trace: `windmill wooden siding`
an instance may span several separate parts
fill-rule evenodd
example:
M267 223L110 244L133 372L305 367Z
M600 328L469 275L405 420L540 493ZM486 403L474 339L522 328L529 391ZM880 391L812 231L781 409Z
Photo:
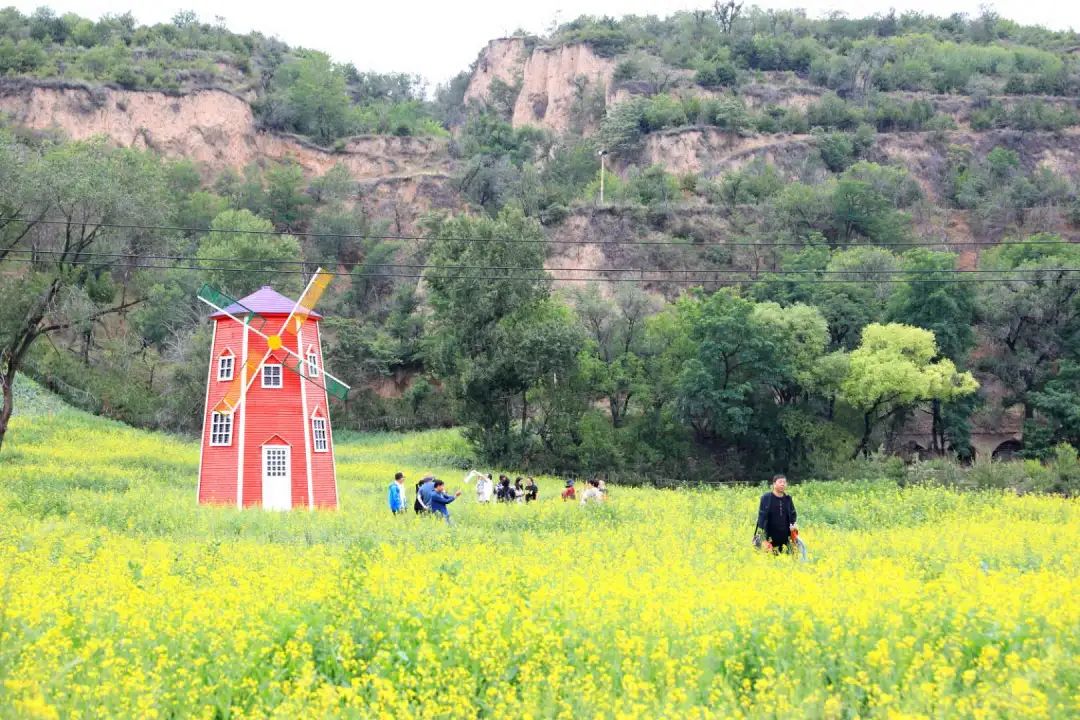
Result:
M290 449L291 508L309 507L308 451L311 459L310 490L315 507L333 508L337 506L337 492L327 393L322 387L324 366L318 314L307 317L298 335L282 334L283 344L306 359L309 354L314 354L318 372L317 383L308 381L287 367L296 365L296 358L279 349L272 353L266 364L281 364L281 388L262 387L261 366L233 415L231 444L223 446L211 444L212 423L211 416L231 385L231 380L218 380L218 359L229 350L233 356L234 377L239 377L249 359L260 360L268 349L267 340L253 332L247 332L246 360L243 346L245 327L228 316L211 317L216 324L208 376L198 493L199 503L236 505L239 457L242 448L243 458L242 506L249 507L263 504L263 445L287 445ZM264 333L273 334L286 319L287 313L261 312L256 293L239 301L265 319ZM326 452L316 452L312 421L313 415L325 419Z

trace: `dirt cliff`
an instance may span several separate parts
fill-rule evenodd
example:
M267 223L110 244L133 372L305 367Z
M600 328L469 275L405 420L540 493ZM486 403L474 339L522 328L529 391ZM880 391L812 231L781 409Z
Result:
M522 87L513 111L513 126L532 125L546 128L556 132L562 132L570 128L573 105L580 92L579 87L591 89L601 86L605 92L610 88L615 66L614 60L598 57L586 44L536 48L523 68Z
M340 151L329 151L292 136L258 130L250 105L244 100L223 90L204 90L177 96L162 93L65 86L36 86L23 83L0 83L0 111L21 125L37 130L58 129L73 140L103 135L119 145L154 149L169 157L185 157L203 164L208 172L215 173L227 167L237 168L262 160L293 160L311 174L322 173L337 163L344 163L357 180L413 173L446 173L450 167L445 140L427 137L360 136L349 139Z
M525 37L510 37L491 40L481 53L475 65L464 95L465 104L476 101L483 102L490 98L490 88L493 81L498 80L510 86L515 85L522 76L529 53Z

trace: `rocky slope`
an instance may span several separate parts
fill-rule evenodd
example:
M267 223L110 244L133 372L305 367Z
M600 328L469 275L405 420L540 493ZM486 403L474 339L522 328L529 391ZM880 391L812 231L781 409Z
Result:
M530 50L525 38L514 37L494 40L481 52L465 94L465 100L482 102L490 99L492 79L497 79L518 89L512 115L512 124L516 127L530 125L561 133L571 128L574 103L587 92L602 92L606 102L612 101L612 78L616 64L612 59L599 57L587 45L577 44L554 47L539 46Z
M508 86L515 86L522 78L524 68L530 52L525 37L511 37L491 40L481 53L474 67L463 99L466 104L477 102L483 103L491 99L492 85L493 81L497 80Z
M700 126L663 131L646 135L640 152L621 158L621 169L634 165L660 164L675 174L691 173L714 177L743 166L759 157L783 169L791 169L801 164L815 147L813 136L808 134L743 135L712 127ZM998 145L1015 150L1029 168L1044 166L1067 175L1075 173L1080 166L1080 128L1070 128L1058 132L1039 131L995 130L979 132L964 130L937 133L921 132L876 133L874 150L880 160L904 166L918 179L942 162L949 145L970 147L980 156Z
M351 138L335 150L324 149L292 135L259 130L249 103L224 90L203 90L183 95L64 85L47 86L8 81L0 83L0 112L19 125L36 130L57 130L74 140L102 136L122 146L153 149L170 158L188 158L198 163L210 178L227 168L238 169L255 162L286 161L298 163L308 175L320 175L339 163L347 167L353 178L372 191L362 197L380 217L394 217L400 226L410 227L418 216L432 207L459 207L457 199L446 187L452 167L446 139L430 137L360 136Z
M185 95L67 86L48 87L17 83L0 83L0 109L18 124L38 130L57 128L74 140L102 134L121 145L154 149L169 157L187 157L216 172L228 167L239 167L261 160L290 160L301 165L308 173L321 174L338 162L345 164L357 179L370 179L392 174L447 172L448 162L445 140L428 137L363 136L350 139L339 151L330 152L292 136L258 130L251 108L245 100L223 90L204 90Z

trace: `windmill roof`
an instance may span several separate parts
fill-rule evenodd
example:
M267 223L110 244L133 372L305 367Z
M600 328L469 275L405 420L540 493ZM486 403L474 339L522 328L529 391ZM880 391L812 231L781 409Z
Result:
M268 286L263 286L258 290L246 296L224 308L225 312L236 315L248 312L253 312L263 315L289 315L297 302L277 292ZM320 314L310 309L301 307L299 311L305 312L314 318L322 318ZM212 314L211 318L225 317L225 313L219 311Z

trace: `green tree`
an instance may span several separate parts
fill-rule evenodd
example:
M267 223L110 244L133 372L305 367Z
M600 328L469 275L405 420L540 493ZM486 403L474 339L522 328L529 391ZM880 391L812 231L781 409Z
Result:
M274 165L265 174L267 186L266 201L266 213L277 229L285 231L299 231L305 227L310 216L311 198L304 192L305 180L302 168L297 163L287 162Z
M138 253L167 248L167 237L147 237L136 230L112 227L118 224L150 224L163 221L169 214L164 170L156 157L134 150L112 148L101 139L57 145L23 146L7 134L0 134L0 172L9 182L0 183L0 209L14 209L32 221L0 224L0 267L10 272L0 283L0 293L6 300L0 309L0 390L4 394L0 413L0 445L13 410L13 383L35 341L43 336L70 331L78 333L88 347L95 320L139 304L141 298L116 298L110 272L113 262L98 255ZM64 219L62 223L45 225L35 222L47 214Z
M463 131L460 141L460 153L468 159L458 181L459 188L468 198L495 216L511 198L517 197L523 210L536 210L535 201L538 194L537 188L526 186L537 182L536 172L527 165L547 143L547 136L541 131L530 127L516 129L493 113L484 112L470 120Z
M1009 279L999 279L981 285L978 299L984 332L991 341L993 352L981 362L982 367L998 378L1010 392L1002 401L1007 405L1020 404L1024 406L1026 419L1033 419L1034 409L1029 394L1040 391L1054 375L1058 362L1080 354L1080 278L1066 269L1080 267L1080 246L1069 244L1053 244L1061 237L1049 235L1034 235L1027 242L996 247L984 253L980 260L980 267L987 270L1004 271Z
M801 403L814 378L813 372L829 341L826 321L816 309L803 305L781 306L774 303L755 303L729 291L720 291L707 298L686 298L677 305L693 348L677 379L678 410L700 442L717 443L722 447L738 448L746 459L764 465L788 467L805 449L787 439L782 421L787 410Z
M1046 381L1040 390L1029 393L1029 402L1037 413L1037 419L1030 420L1025 427L1025 441L1036 455L1046 455L1049 448L1061 442L1070 443L1073 447L1080 448L1080 363L1075 360L1063 360L1056 375ZM1038 441L1032 442L1035 437Z
M545 254L542 230L536 221L525 217L519 210L506 209L495 218L460 216L431 220L428 231L435 236L428 261L433 267L426 276L432 313L425 353L426 359L458 403L466 434L481 456L493 462L521 462L537 436L530 412L530 393L547 383L564 382L576 372L576 357L582 341L575 320L549 301L549 277L542 267ZM469 266L517 268L496 279L483 277L484 270L468 270Z
M780 338L776 329L756 320L754 303L729 290L721 290L706 298L684 298L678 305L682 321L687 325L689 336L695 347L694 355L686 362L679 379L678 395L681 412L699 439L735 438L748 432L753 411L751 396L759 383L780 382L782 375L778 350Z
M328 144L352 132L354 124L344 69L330 61L329 57L323 53L307 51L302 55L289 59L276 70L265 104L264 116L271 127L301 133L322 144Z
M873 434L882 422L920 402L946 401L974 393L979 386L970 372L958 372L952 360L940 357L932 331L896 323L883 324L873 323L864 328L860 345L850 355L848 373L841 386L843 400L860 412L863 418L863 433L854 455L868 455Z
M838 182L832 195L832 209L835 232L838 241L845 243L852 241L857 235L879 243L897 243L906 240L910 231L910 218L904 213L894 209L893 204L868 182L845 175Z
M632 400L645 393L648 380L642 355L644 350L646 319L655 310L655 301L641 289L633 286L620 287L611 299L604 297L595 283L573 293L575 310L588 341L579 358L584 385L591 393L606 400L613 426L617 428L623 425Z
M766 275L752 288L753 296L760 300L772 300L783 304L804 303L818 308L828 323L829 350L851 350L858 344L861 331L867 324L884 318L887 303L895 286L882 280L886 273L899 269L899 260L887 249L872 247L857 247L829 252L829 248L818 245L806 248L784 258L781 267L783 271L796 273L790 276Z
M597 135L597 141L600 148L615 153L630 151L636 148L641 138L648 130L648 125L645 119L646 100L642 98L634 98L620 103L609 109L605 118L602 122Z
M209 233L200 240L197 255L204 279L236 297L249 294L261 286L270 285L283 294L300 292L302 285L302 259L299 242L294 236L277 234L272 223L246 210L226 210L212 220Z

